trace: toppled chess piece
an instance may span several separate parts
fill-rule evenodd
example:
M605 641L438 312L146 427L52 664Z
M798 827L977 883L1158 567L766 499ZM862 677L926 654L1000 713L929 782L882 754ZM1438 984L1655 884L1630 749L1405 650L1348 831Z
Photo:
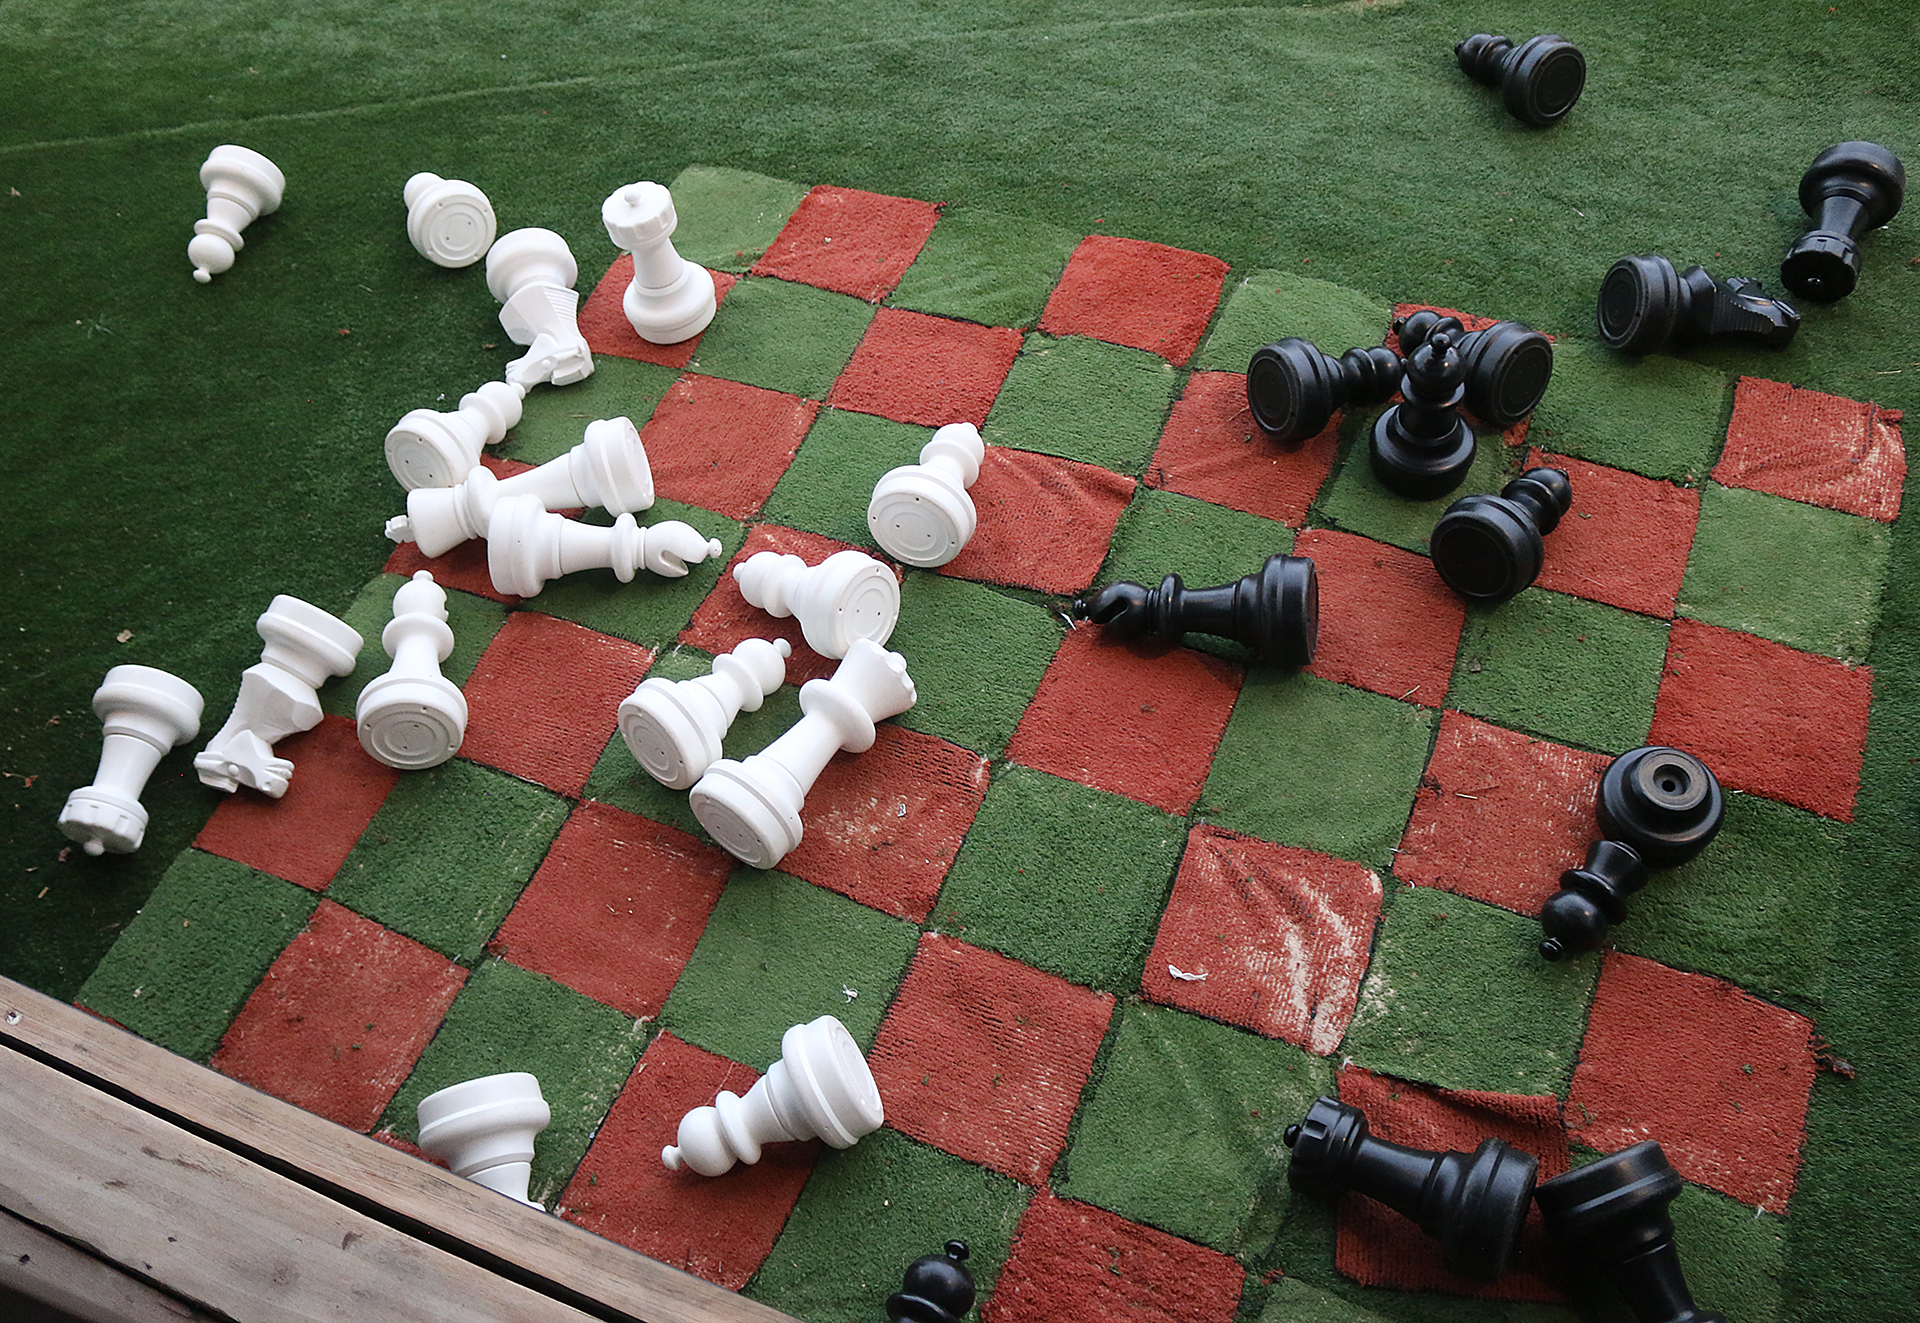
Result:
M1606 838L1630 845L1650 867L1670 867L1694 858L1713 840L1722 826L1725 804L1723 792L1714 774L1701 760L1678 749L1661 746L1643 746L1617 756L1602 776L1597 805L1598 822Z
M899 562L920 568L936 568L952 561L972 538L978 518L967 489L977 480L985 448L977 428L972 423L954 423L939 428L920 452L919 463L892 468L876 483L867 512L867 525L876 543Z
M527 1196L535 1137L551 1123L551 1112L534 1074L511 1072L477 1078L437 1091L417 1103L418 1145L425 1154L446 1163L455 1174L537 1209L542 1206Z
M438 557L472 538L485 536L498 500L531 495L549 510L597 507L616 514L644 511L653 505L655 494L649 461L637 429L628 417L589 422L583 440L566 453L538 467L501 480L483 466L474 466L460 483L450 487L422 487L409 491L406 515L393 517L385 526L386 535L395 542L415 541L423 557Z
M538 497L516 496L496 500L487 531L489 571L496 592L524 597L537 595L548 581L583 569L610 568L621 583L631 582L640 568L664 578L685 577L691 565L721 554L722 544L681 521L667 521L641 528L630 513L621 513L611 527L591 525L548 512Z
M1552 342L1548 336L1518 321L1501 321L1468 333L1459 318L1423 309L1393 323L1402 355L1411 355L1434 334L1448 333L1465 367L1464 409L1491 426L1505 429L1534 413L1550 384L1553 368Z
M495 238L497 227L496 216L483 190L465 180L447 180L432 172L419 172L410 177L403 187L403 199L408 208L407 232L411 244L420 255L445 268L465 268L485 257Z
M618 727L629 750L650 776L671 789L689 790L722 754L723 737L741 711L758 711L767 695L784 683L791 644L784 640L747 639L730 652L715 657L710 674L690 681L673 681L657 676L648 677L618 706Z
M291 761L274 756L272 745L285 736L313 728L324 716L316 691L330 677L350 673L364 644L361 634L338 618L302 600L284 594L275 596L255 626L265 645L259 663L245 669L232 715L193 763L201 783L231 793L242 784L276 799L284 796L295 768Z
M1404 369L1400 356L1384 346L1351 349L1334 359L1303 338L1289 337L1256 350L1248 364L1247 397L1254 420L1271 439L1290 444L1308 440L1326 428L1336 410L1384 403L1395 392Z
M656 182L643 181L616 190L604 201L601 215L611 242L632 255L634 275L622 299L622 309L637 335L652 344L671 344L687 340L703 331L716 313L716 291L710 272L680 256L670 242L678 220L669 190Z
M1638 355L1725 338L1754 340L1774 350L1789 346L1800 324L1800 313L1785 301L1768 297L1757 281L1743 276L1718 280L1696 264L1680 274L1668 259L1655 253L1618 258L1604 277L1598 300L1598 325L1603 341L1618 351Z
M1422 1230L1440 1241L1443 1261L1451 1271L1488 1282L1502 1276L1519 1237L1537 1176L1538 1160L1497 1138L1484 1139L1473 1153L1421 1151L1372 1138L1363 1111L1323 1095L1313 1104L1303 1121L1286 1129L1283 1140L1292 1151L1287 1177L1291 1189L1330 1200L1350 1190L1372 1198L1416 1222Z
M976 1294L975 1282L965 1262L970 1256L969 1246L963 1240L948 1240L942 1253L927 1255L913 1261L904 1272L901 1290L889 1297L885 1306L889 1323L959 1323L972 1308Z
M1390 490L1409 499L1428 500L1452 491L1464 478L1474 458L1475 437L1472 428L1458 412L1465 395L1466 366L1451 332L1435 331L1408 356L1401 384L1402 402L1382 412L1370 433L1369 458L1374 475Z
M1583 92L1586 70L1583 54L1570 42L1555 33L1536 36L1517 46L1506 36L1475 34L1457 44L1455 51L1460 70L1484 85L1499 88L1509 114L1526 123L1540 127L1556 123L1570 111Z
M1857 282L1861 261L1857 244L1869 230L1887 224L1900 209L1904 194L1905 173L1902 161L1888 148L1869 142L1849 140L1820 151L1799 183L1799 199L1805 212L1816 219L1814 227L1794 242L1781 266L1782 282L1790 292L1818 302L1833 302L1851 293Z
M797 555L761 551L732 569L744 601L777 617L797 618L808 646L826 658L845 658L854 642L864 639L880 645L889 638L897 622L900 608L899 584L890 568L864 553L851 549L837 552L811 568Z
M58 819L59 828L90 855L136 852L142 842L149 815L138 799L161 756L198 734L204 699L192 685L160 669L137 665L111 667L93 698L93 709L104 725L104 744L93 784L71 792Z
M526 387L503 381L489 381L461 398L457 410L446 413L420 407L409 412L390 430L385 441L385 453L390 470L403 489L452 487L479 466L483 447L498 444L521 419Z
M1536 466L1505 485L1499 495L1470 495L1452 503L1436 524L1429 541L1432 564L1447 585L1466 598L1491 602L1504 601L1535 581L1545 560L1543 535L1552 531L1572 505L1572 486L1565 471Z
M671 1170L687 1167L703 1176L720 1176L738 1163L758 1163L765 1143L819 1138L834 1148L846 1149L884 1123L884 1106L867 1062L853 1038L838 1019L828 1014L784 1032L781 1056L742 1098L726 1090L719 1093L714 1104L693 1109L680 1121L676 1144L662 1148L662 1162Z
M578 326L579 293L574 289L578 267L563 237L549 230L532 226L511 232L492 244L486 259L487 283L492 296L501 303L500 322L514 343L528 347L528 353L506 365L506 381L525 388L544 382L560 386L583 380L595 370L592 353Z
M447 621L446 594L428 571L420 570L394 594L392 621L384 628L380 643L394 661L390 671L368 682L355 702L358 739L367 753L381 763L402 770L422 770L440 765L455 754L463 742L469 707L459 687L440 673L439 666L450 655L455 639Z
M1538 948L1542 958L1553 961L1594 951L1604 943L1612 925L1627 918L1626 898L1646 885L1648 869L1636 851L1620 842L1605 839L1590 843L1584 865L1564 871L1560 888L1545 903L1539 916L1545 935Z
M1202 589L1186 589L1179 575L1167 574L1156 590L1130 581L1117 581L1072 602L1075 619L1090 620L1122 636L1154 634L1177 644L1188 631L1230 638L1281 666L1302 667L1311 663L1317 648L1319 617L1317 571L1311 558L1276 555L1268 557L1259 571L1228 584Z
M207 193L207 217L194 223L195 238L188 245L188 258L194 264L193 277L198 283L210 283L212 276L229 270L244 244L241 231L257 217L275 212L283 200L285 176L268 157L245 147L229 144L215 147L200 169L200 180Z
M1681 1269L1668 1207L1684 1185L1657 1142L1648 1140L1539 1184L1535 1192L1549 1235L1569 1253L1592 1261L1609 1275L1640 1323L1727 1323L1723 1315L1696 1307Z
M690 806L701 826L721 846L751 867L770 869L801 842L803 830L800 814L807 793L836 752L863 753L877 738L876 723L910 709L918 698L904 658L865 638L855 640L830 678L810 680L799 692L802 719L761 752L741 761L722 758L712 764L691 791Z

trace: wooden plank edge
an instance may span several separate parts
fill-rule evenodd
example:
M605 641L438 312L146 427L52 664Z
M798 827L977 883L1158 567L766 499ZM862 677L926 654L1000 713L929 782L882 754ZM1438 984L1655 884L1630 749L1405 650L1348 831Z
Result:
M5 1208L0 1208L0 1286L89 1323L219 1323L216 1316L107 1260L71 1244Z

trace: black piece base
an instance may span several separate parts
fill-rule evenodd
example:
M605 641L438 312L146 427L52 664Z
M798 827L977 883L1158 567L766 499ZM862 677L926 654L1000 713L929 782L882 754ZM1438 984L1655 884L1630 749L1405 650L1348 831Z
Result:
M1583 55L1571 42L1555 34L1538 35L1515 47L1508 37L1475 34L1456 45L1456 56L1462 70L1483 84L1500 88L1505 106L1515 118L1537 127L1557 123L1574 107L1584 87L1586 68Z
M1400 358L1384 346L1350 349L1336 360L1302 338L1291 337L1257 349L1250 360L1247 377L1248 406L1256 422L1270 438L1285 443L1306 441L1327 427L1336 409L1384 403L1395 392L1402 370Z
M1713 840L1722 825L1725 804L1722 790L1712 771L1696 757L1679 750L1662 746L1643 746L1618 756L1602 776L1597 807L1598 821L1606 837L1632 847L1651 868L1673 866L1693 858Z
M1543 467L1531 469L1505 486L1499 495L1471 495L1451 504L1438 521L1428 542L1434 569L1453 590L1469 599L1492 602L1503 601L1533 583L1544 563L1544 534L1552 530L1572 504L1572 487L1565 471Z
M1648 870L1638 854L1630 847L1616 841L1602 840L1590 844L1584 866L1564 871L1560 890L1546 901L1539 917L1546 936L1538 948L1543 958L1552 961L1594 951L1605 941L1611 926L1627 918L1625 898L1645 886Z
M1855 141L1839 143L1822 151L1804 174L1798 191L1803 210L1816 219L1814 228L1795 242L1781 265L1782 282L1792 293L1817 302L1833 302L1850 294L1857 284L1860 267L1858 244L1867 232L1890 221L1900 208L1904 197L1905 165L1891 150L1870 142Z
M1311 558L1277 555L1269 557L1258 572L1218 587L1188 590L1176 573L1167 575L1156 590L1126 580L1110 584L1072 603L1074 617L1091 620L1123 635L1154 634L1176 643L1188 632L1213 634L1240 642L1269 660L1288 667L1310 665L1317 649L1319 614L1317 574Z
M1401 405L1396 405L1382 413L1372 428L1369 443L1369 458L1373 473L1385 487L1399 495L1414 500L1436 499L1456 489L1466 476L1475 454L1475 438L1470 424L1456 416L1448 434L1437 444L1409 437L1401 424Z

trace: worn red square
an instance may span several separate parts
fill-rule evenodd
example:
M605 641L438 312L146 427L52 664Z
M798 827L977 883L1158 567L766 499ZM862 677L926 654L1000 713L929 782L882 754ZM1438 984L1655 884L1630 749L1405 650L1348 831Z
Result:
M1115 999L945 936L923 934L914 960L881 1027L869 1059L892 1126L913 1137L1030 1185L1043 1182L1065 1144L1071 1120L1112 1014Z
M1161 439L1144 477L1147 484L1298 527L1329 473L1337 453L1340 418L1337 414L1320 434L1304 442L1285 444L1270 439L1254 421L1247 403L1245 374L1222 372L1197 372L1190 378L1180 399L1176 401Z
M1095 626L1069 630L1006 750L1008 759L1184 815L1198 796L1245 676L1243 667L1202 652L1153 640L1111 638Z
M224 798L193 843L199 848L317 891L324 890L398 779L399 773L368 756L359 744L354 722L329 714L313 729L281 740L275 746L276 755L294 762L296 769L285 796L277 800L244 789Z
M989 445L978 478L969 493L978 514L978 525L972 541L941 572L959 577L1055 593L1069 592L1088 586L1104 561L1115 526L1133 497L1135 481L1092 464Z
M679 636L682 643L716 654L729 651L747 638L786 639L793 648L786 665L786 681L797 686L809 679L831 676L839 660L823 657L805 643L799 622L791 617L775 617L745 601L731 570L756 554L767 551L798 556L810 566L817 565L831 555L850 548L845 544L813 533L765 524L752 527L738 554Z
M488 564L487 544L483 538L474 538L462 543L440 557L430 559L422 555L416 543L409 541L397 544L383 568L383 572L408 577L423 569L429 571L440 586L447 589L456 589L509 605L519 602L519 597L498 593L494 588ZM502 479L530 470L535 466L519 461L483 454L480 464Z
M1860 780L1872 687L1871 669L1805 653L1753 636L1680 618L1673 626L1650 738L1652 742L1681 748L1704 760L1727 787L1768 796L1838 820L1851 822Z
M1449 687L1464 621L1464 606L1447 587L1424 556L1333 529L1307 530L1297 539L1292 553L1315 560L1320 595L1320 634L1312 674L1432 708L1442 703Z
M608 1239L733 1291L741 1288L764 1261L813 1168L821 1146L817 1142L768 1144L759 1163L739 1166L717 1179L664 1167L660 1149L674 1142L680 1118L691 1109L710 1104L722 1089L744 1096L758 1077L753 1070L663 1034L650 1044L598 1131L555 1210L558 1215Z
M883 416L904 423L939 426L955 422L983 423L1022 344L1018 330L983 326L896 308L878 310L855 354L832 386L827 402L830 406Z
M682 341L660 346L639 337L623 310L623 297L633 278L633 255L623 252L614 262L579 309L578 326L593 353L612 355L675 369L685 368L696 350L704 331ZM737 278L732 274L708 270L718 302L722 302Z
M736 519L746 519L760 509L790 464L818 411L818 403L779 392L705 376L687 375L675 381L640 432L659 496L711 510Z
M1713 978L1677 971L1646 959L1615 952L1606 956L1566 1109L1568 1127L1581 1142L1608 1153L1653 1137L1682 1176L1774 1213L1785 1213L1797 1179L1808 1099L1816 1068L1811 1047L1811 1021Z
M1323 1056L1337 1049L1353 1014L1383 896L1381 879L1366 867L1307 850L1271 844L1205 825L1193 829L1143 977L1142 990L1150 999L1288 1041Z
M1899 513L1907 469L1898 411L1767 380L1743 377L1738 381L1726 445L1711 477L1722 485L1747 488L1890 523Z
M875 302L893 290L928 238L938 218L937 204L849 189L819 186L808 192L751 273L779 277Z
M210 1065L226 1075L361 1133L371 1129L437 1030L468 972L425 947L323 898L306 927L277 958L229 1028Z
M462 756L541 784L566 796L577 796L616 726L618 703L636 687L652 660L651 650L533 611L514 612L480 658L464 690L471 711Z
M1540 587L1670 620L1687 565L1699 514L1699 491L1569 457L1534 452L1529 453L1528 466L1545 465L1568 472L1573 491L1573 506L1547 538L1548 551L1536 582Z
M1213 256L1140 240L1098 235L1085 238L1074 251L1044 310L1039 328L1052 336L1081 335L1158 354L1176 365L1184 364L1196 350L1217 305L1229 265Z

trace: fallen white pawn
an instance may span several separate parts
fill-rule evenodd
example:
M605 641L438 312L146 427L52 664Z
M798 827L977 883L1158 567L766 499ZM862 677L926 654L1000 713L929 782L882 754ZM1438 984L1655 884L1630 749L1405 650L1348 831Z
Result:
M897 623L900 604L899 585L890 569L865 553L850 549L835 553L812 568L796 555L762 551L735 566L732 572L745 601L777 617L794 617L800 622L805 640L817 653L830 658L845 657L856 639L885 643Z
M384 628L380 643L394 661L388 672L368 682L356 701L357 734L363 749L380 763L402 770L425 770L451 759L461 746L469 713L467 703L459 687L440 673L439 666L450 654L456 640L447 622L446 594L428 571L420 570L394 594L392 621Z
M677 215L668 188L646 180L617 190L603 202L602 219L611 241L633 257L633 277L623 297L623 311L639 337L651 343L670 344L685 341L704 330L716 313L716 291L710 272L680 256L670 242L677 225Z
M472 265L486 255L496 236L496 216L484 191L464 180L447 180L432 172L419 172L409 178L403 187L403 199L408 207L407 233L412 246L425 258L444 268L461 268Z
M690 788L721 755L723 737L741 711L758 711L767 695L783 683L791 645L785 640L747 639L730 652L715 657L710 674L684 682L649 676L618 707L618 725L625 743L641 766L660 783L678 791Z
M528 353L506 365L506 381L526 388L544 382L559 386L582 380L594 372L592 353L578 327L579 294L573 287L578 275L577 264L563 238L550 230L530 226L500 237L487 252L486 269L489 290L502 305L500 316L502 327L514 342L528 347Z
M620 514L612 527L590 525L548 512L537 497L515 496L496 501L487 532L490 576L496 592L524 597L534 596L552 579L584 569L610 568L622 583L630 582L641 567L659 577L685 577L691 565L721 554L721 541L707 538L683 521L668 521L642 528L630 513Z
M198 732L204 703L199 691L185 681L157 668L135 665L111 667L93 698L93 709L106 728L103 749L93 783L71 792L58 819L59 828L90 855L136 852L142 841L149 814L138 800L159 759L171 749L192 739Z
M390 470L403 489L452 487L479 466L483 447L498 444L521 419L526 387L503 381L490 381L462 397L455 412L441 412L424 408L411 410L390 430L385 441L385 453Z
M953 560L970 540L976 528L976 510L967 490L977 478L985 449L978 430L970 422L943 425L920 452L918 464L895 467L877 482L867 513L868 527L877 545L901 562L920 568L936 568Z
M284 594L275 596L255 625L265 644L260 662L244 670L236 703L226 723L193 762L201 783L231 793L242 784L276 799L285 795L295 764L274 755L273 746L280 738L315 727L323 716L316 691L330 677L350 673L364 644L360 633L336 617L300 599Z
M194 224L195 237L188 245L188 258L194 264L193 279L208 284L214 275L231 269L238 251L245 246L240 232L257 217L274 212L283 200L285 177L281 170L262 153L240 146L229 144L215 147L200 169L200 179L207 192L207 216Z
M432 1093L417 1104L418 1142L422 1152L445 1163L458 1175L537 1209L542 1207L528 1196L535 1137L551 1123L551 1112L535 1076L524 1071L476 1078Z

